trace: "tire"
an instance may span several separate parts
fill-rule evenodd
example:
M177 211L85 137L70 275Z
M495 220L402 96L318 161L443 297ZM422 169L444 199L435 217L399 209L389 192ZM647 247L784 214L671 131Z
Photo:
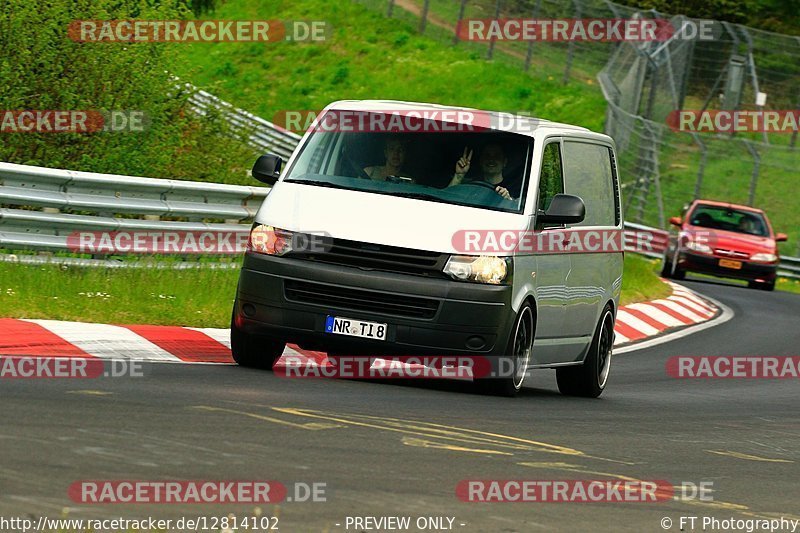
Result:
M507 346L503 356L511 355L513 362L513 368L510 376L503 376L496 378L486 378L477 380L475 384L477 389L480 393L497 396L514 397L521 390L532 354L536 323L535 314L530 305L526 303L522 307L517 315L514 326L511 332Z
M672 276L672 271L673 267L672 262L668 259L669 253L668 249L664 254L662 261L662 266L660 276L663 278L670 279Z
M232 312L231 325L231 350L234 361L240 366L271 371L274 364L283 354L286 343L266 336L248 334L240 330L235 323L234 315Z
M678 256L677 251L670 259L670 252L668 248L664 254L662 262L661 277L668 279L682 280L685 279L686 271L679 268L677 266L676 260Z
M610 306L606 306L602 313L586 358L583 364L579 366L571 366L558 368L556 374L559 391L565 395L595 398L599 397L605 389L610 372L613 343L614 316Z

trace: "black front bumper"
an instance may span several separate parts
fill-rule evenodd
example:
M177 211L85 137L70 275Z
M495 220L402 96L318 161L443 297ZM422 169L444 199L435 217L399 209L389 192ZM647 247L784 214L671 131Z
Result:
M757 280L771 281L776 278L777 264L772 264L754 263L746 261L739 261L743 264L741 269L735 269L723 267L719 265L720 257L690 253L684 251L680 253L678 267L686 271L709 274L722 277L745 280Z
M432 354L436 355L459 354L499 355L505 352L514 317L511 311L511 287L507 285L487 285L453 281L442 277L429 277L369 270L286 257L275 257L249 253L245 257L239 280L234 316L238 328L247 333L265 334L308 349L347 354ZM328 315L388 324L387 340L377 341L323 332ZM312 301L300 301L298 294L303 295Z

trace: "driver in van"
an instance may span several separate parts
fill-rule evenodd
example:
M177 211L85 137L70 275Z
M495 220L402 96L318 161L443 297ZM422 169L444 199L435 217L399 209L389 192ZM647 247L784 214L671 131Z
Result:
M407 144L406 140L399 137L390 137L386 140L383 152L385 160L384 166L379 165L367 167L362 170L370 179L378 181L386 181L387 177L394 176L403 176L402 171L403 166L406 160Z
M471 181L482 181L495 186L495 190L499 195L508 200L515 200L509 189L514 190L514 184L503 176L503 171L507 164L507 158L503 149L499 144L492 143L484 146L480 152L479 159L481 174L479 178ZM465 147L463 154L456 163L454 176L447 187L471 182L468 179L465 183L464 179L470 168L473 151ZM517 198L520 190L515 190Z

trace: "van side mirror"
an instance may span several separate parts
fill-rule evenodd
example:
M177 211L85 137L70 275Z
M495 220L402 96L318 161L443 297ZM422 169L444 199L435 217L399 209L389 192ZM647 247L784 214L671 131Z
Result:
M775 241L778 242L784 242L788 240L788 236L784 233L777 233L775 237Z
M283 161L281 157L273 154L266 154L259 157L256 161L251 172L253 177L258 180L269 185L274 185L280 177L280 172Z
M674 216L669 219L669 223L674 226L679 227L682 225L682 221L681 217L678 217Z
M547 224L569 224L578 223L584 220L585 216L585 205L582 199L577 196L566 194L556 194L553 198L549 207L545 212L540 211L537 215L537 222Z

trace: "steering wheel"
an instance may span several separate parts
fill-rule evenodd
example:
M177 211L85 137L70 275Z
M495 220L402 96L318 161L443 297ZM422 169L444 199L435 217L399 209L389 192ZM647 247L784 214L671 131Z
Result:
M414 179L410 177L401 175L386 175L386 182L401 183L407 182L414 183Z
M473 180L475 181L462 182L461 185L471 185L483 187L487 188L491 190L497 194L496 188L497 186L482 180Z
M349 154L345 153L343 157L344 162L350 169L350 170L356 174L354 177L365 179L371 179L371 177L366 173L362 167L358 165L350 158Z

